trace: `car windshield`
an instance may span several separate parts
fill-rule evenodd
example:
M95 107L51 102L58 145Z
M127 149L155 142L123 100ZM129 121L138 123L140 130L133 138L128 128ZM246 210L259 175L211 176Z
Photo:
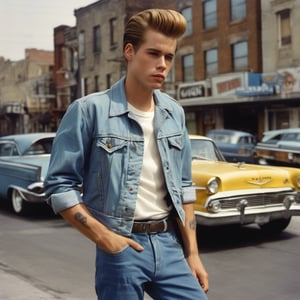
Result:
M222 134L215 133L211 133L207 135L207 136L214 140L216 143L233 144L237 144L239 139L239 137L237 136L222 133Z
M191 143L192 155L193 159L200 159L216 161L220 160L219 155L212 141L208 140L195 139L191 139Z

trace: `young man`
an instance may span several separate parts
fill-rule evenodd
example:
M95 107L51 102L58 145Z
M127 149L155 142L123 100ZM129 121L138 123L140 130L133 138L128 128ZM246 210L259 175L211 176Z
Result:
M123 50L128 67L126 76L106 91L90 95L76 101L70 106L61 123L54 142L49 170L45 183L45 187L49 202L53 209L96 244L96 288L98 299L104 300L108 299L143 300L145 290L154 299L177 299L196 300L207 299L205 293L208 289L208 275L199 257L196 236L196 224L193 207L195 192L192 187L190 142L185 127L184 111L176 102L165 94L159 91L171 67L176 52L177 40L185 31L186 23L182 15L172 10L153 9L144 11L132 17L125 28Z

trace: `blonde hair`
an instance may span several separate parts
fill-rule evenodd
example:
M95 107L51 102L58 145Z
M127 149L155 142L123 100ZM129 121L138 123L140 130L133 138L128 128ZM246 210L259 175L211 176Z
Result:
M125 27L123 39L123 49L125 49L126 44L131 43L136 50L138 49L140 45L144 42L144 36L146 31L150 29L161 33L167 36L172 38L179 39L184 33L186 29L186 21L183 15L178 12L173 10L163 9L147 9L131 17Z

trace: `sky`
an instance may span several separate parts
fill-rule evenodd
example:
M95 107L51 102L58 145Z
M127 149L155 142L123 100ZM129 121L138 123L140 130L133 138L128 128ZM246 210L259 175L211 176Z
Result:
M53 33L54 27L61 25L75 26L76 20L74 14L74 10L88 5L98 0L0 0L0 56L13 61L21 60L25 58L25 48L35 48L43 50L53 50Z

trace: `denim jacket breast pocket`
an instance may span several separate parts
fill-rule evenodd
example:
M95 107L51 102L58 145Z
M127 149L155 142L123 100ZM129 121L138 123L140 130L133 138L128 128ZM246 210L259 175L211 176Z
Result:
M126 153L128 149L128 139L122 137L102 136L103 137L98 137L96 141L96 145L98 149L98 156L97 160L99 161L102 172L102 174L106 176L110 176L113 178L118 174L126 169L126 164L127 164L125 152Z
M182 157L181 156L183 147L182 134L180 134L176 135L167 137L169 154L170 154L171 164L175 164L176 166L176 168L180 168L180 165Z
M98 137L96 142L96 146L101 148L106 152L109 154L113 154L114 152L119 150L127 146L128 142L126 139L118 137L106 136L102 136L104 137Z
M120 201L120 191L126 177L126 173L128 162L126 153L128 149L128 142L127 138L107 136L100 136L96 138L95 144L96 148L95 159L91 162L93 171L94 183L102 200L110 195L110 201L101 201L101 210L108 213L112 213L117 203L115 201Z

